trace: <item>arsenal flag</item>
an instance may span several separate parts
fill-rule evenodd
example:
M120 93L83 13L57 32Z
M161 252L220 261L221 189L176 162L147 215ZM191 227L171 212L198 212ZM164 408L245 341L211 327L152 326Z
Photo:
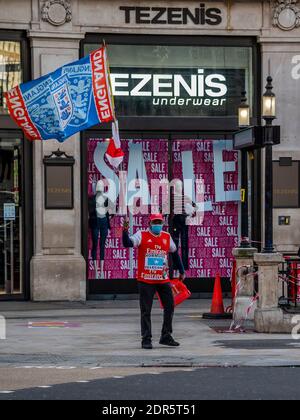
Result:
M120 164L121 164L124 158L124 153L121 148L120 136L119 135L118 121L116 121L112 123L112 137L109 141L108 147L106 153L106 157L109 162L114 168L118 168Z
M56 139L61 142L78 132L98 124L113 121L115 117L111 92L106 47L104 46L82 59L64 66L51 73L33 81L21 84L5 94L10 115L21 129L29 140L39 140Z

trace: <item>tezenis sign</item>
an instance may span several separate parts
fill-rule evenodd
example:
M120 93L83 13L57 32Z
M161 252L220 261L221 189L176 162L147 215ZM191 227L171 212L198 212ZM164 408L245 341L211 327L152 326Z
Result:
M240 93L245 85L245 69L218 69L200 68L196 69L188 68L128 68L112 67L111 77L113 93L119 115L194 116L229 116L236 114L236 110L240 102Z
M120 6L119 9L124 12L125 22L127 24L135 23L135 24L180 25L186 25L190 23L197 25L210 25L215 26L222 23L222 12L219 8L211 7L207 7L205 3L200 3L199 7L194 8L194 9L186 7L146 7L124 6Z

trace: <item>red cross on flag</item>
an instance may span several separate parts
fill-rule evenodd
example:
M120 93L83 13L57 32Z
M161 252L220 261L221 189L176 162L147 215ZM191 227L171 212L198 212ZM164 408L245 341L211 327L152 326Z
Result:
M109 142L108 147L106 153L106 157L109 162L114 168L118 168L119 166L122 162L124 158L124 153L121 148L121 143L119 133L118 122L116 119L116 121L112 123L112 138L109 139Z

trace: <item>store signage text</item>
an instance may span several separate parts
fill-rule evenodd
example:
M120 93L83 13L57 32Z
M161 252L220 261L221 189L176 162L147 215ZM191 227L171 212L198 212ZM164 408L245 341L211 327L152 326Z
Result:
M211 7L207 7L205 3L200 3L199 7L193 9L186 7L146 7L124 6L120 6L120 10L124 13L125 23L129 24L136 23L134 24L171 25L186 25L190 23L197 25L207 25L216 26L222 23L222 12L219 8Z
M239 103L240 93L245 85L245 70L225 68L220 69L208 68L170 68L164 67L160 68L138 67L112 67L111 72L112 87L118 114L126 116L142 115L157 116L220 116L235 115Z
M120 171L118 176L105 161L106 142L99 142L94 152L93 163L107 183L108 189L106 195L116 205L114 214L126 215L129 209L134 214L147 214L148 205L157 211L157 206L162 206L165 214L169 214L169 197L170 187L176 184L176 179L169 181L166 175L167 162L157 164L157 155L151 165L151 175L159 175L150 180L147 175L146 163L150 163L152 155L148 153L151 149L151 142L135 143L130 142L128 154L129 158L127 171ZM210 144L203 142L197 142L197 150L204 150L207 145L212 152L204 152L204 157L209 158L209 162L203 162L203 166L211 161L214 163L214 195L210 187L205 184L205 175L194 173L194 162L192 150L181 151L177 148L173 148L175 162L181 162L182 168L182 174L178 179L183 179L185 195L198 204L198 215L202 218L204 213L213 211L213 204L235 201L240 201L240 191L236 189L232 174L237 170L237 155L231 160L224 161L224 151L232 151L232 140L219 140ZM161 191L168 191L164 199L160 203ZM99 180L90 175L89 182L94 184ZM93 172L93 167L88 166L89 172ZM117 201L121 196L122 202ZM226 222L230 219L226 217Z
M225 105L228 89L225 75L218 73L211 73L207 74L204 69L198 69L192 75L182 74L166 73L162 74L146 73L111 73L113 91L113 95L117 97L148 97L152 98L152 105L155 106L161 105L176 106L219 106ZM186 71L190 73L191 69Z

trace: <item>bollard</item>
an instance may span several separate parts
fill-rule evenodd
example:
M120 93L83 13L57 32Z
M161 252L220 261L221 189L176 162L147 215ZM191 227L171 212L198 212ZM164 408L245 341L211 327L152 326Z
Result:
M235 248L232 253L236 260L237 264L237 276L236 280L237 284L236 297L234 306L233 317L234 321L238 322L242 319L245 319L247 314L247 310L251 304L253 298L254 286L254 276L247 276L248 272L246 268L247 267L253 266L255 252L256 254L258 249L254 248ZM249 321L254 319L254 311L252 311L248 317ZM243 266L245 269L243 270Z
M289 319L285 319L283 312L279 307L278 302L279 298L278 281L278 270L279 264L283 262L283 256L278 253L261 253L255 255L255 261L258 266L259 294L259 298L258 307L255 312L255 331L263 333L272 333L291 332L292 324Z

